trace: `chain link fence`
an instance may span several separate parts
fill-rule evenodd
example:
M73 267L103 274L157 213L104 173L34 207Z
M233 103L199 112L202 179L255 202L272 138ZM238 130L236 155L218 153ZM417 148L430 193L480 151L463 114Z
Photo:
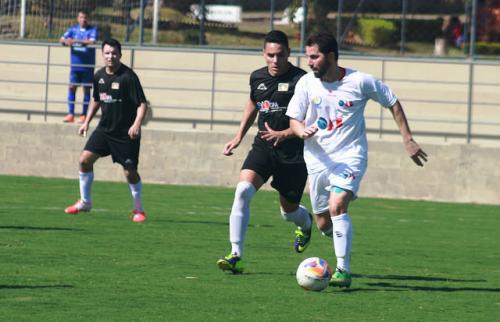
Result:
M91 23L97 26L100 39L114 37L126 44L204 46L223 48L253 49L261 47L263 35L271 29L281 29L289 35L292 48L300 50L307 35L313 31L328 30L336 35L343 51L371 55L401 55L463 57L478 56L496 59L500 57L500 0L436 0L432 1L408 0L259 0L252 1L163 0L0 0L0 39L57 40L71 24L75 24L78 10L89 11Z

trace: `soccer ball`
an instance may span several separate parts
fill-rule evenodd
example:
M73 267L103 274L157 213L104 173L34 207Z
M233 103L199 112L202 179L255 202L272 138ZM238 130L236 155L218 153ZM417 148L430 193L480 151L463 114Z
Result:
M316 257L308 258L301 262L297 269L296 276L298 284L303 288L310 291L321 291L328 287L332 274L332 270L329 266L326 260Z

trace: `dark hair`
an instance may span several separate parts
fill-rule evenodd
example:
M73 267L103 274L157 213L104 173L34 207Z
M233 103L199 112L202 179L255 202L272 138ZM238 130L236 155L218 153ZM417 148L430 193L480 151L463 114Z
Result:
M88 11L84 9L80 9L79 11L78 9L78 14L82 13L86 15L86 16L90 16L89 15Z
M335 55L335 59L338 60L338 46L337 42L335 38L331 33L325 32L321 32L310 35L306 42L306 46L310 46L317 45L320 52L326 55L332 51Z
M288 37L287 36L284 32L277 30L273 30L266 34L264 41L264 46L268 43L275 43L280 44L289 49Z
M106 39L102 42L101 49L103 49L105 45L108 45L117 49L121 55L121 45L119 41L113 38L109 38L107 39Z

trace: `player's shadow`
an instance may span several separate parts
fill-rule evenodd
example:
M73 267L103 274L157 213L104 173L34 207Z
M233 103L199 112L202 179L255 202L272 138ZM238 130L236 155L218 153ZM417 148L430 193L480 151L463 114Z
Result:
M187 220L186 220L164 219L155 219L155 222L173 223L180 224L191 224L214 225L225 226L229 226L228 222L211 221L201 220L191 220L193 221ZM248 227L260 227L271 228L275 227L274 225L264 224L249 224Z
M74 286L72 285L63 284L61 285L4 285L0 284L0 289L37 289L56 288L74 288Z
M352 274L353 277L373 279L382 280L401 280L424 281L447 282L467 282L471 283L484 282L488 282L483 279L457 279L438 277L421 276L401 275L370 275L356 274Z
M491 288L469 287L443 287L421 286L401 285L390 283L386 283L383 282L379 283L367 283L368 286L375 287L380 287L384 288L393 289L417 291L427 291L450 292L461 292L465 291L476 292L491 292L498 293L500 292L500 288Z
M4 226L0 226L0 229L6 229L23 230L44 231L84 231L84 229L75 228L55 227L45 227L25 226L17 226L7 225L9 226L2 225Z

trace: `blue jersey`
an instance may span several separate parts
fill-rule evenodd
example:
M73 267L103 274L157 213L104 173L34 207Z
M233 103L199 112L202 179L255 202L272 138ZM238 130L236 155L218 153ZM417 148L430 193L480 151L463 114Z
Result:
M83 71L87 70L93 67L85 67L73 66L76 65L95 65L95 48L88 47L78 43L76 43L71 46L71 71ZM85 40L91 40L95 41L97 38L97 31L96 27L88 26L82 29L77 23L66 30L63 36L64 39Z

